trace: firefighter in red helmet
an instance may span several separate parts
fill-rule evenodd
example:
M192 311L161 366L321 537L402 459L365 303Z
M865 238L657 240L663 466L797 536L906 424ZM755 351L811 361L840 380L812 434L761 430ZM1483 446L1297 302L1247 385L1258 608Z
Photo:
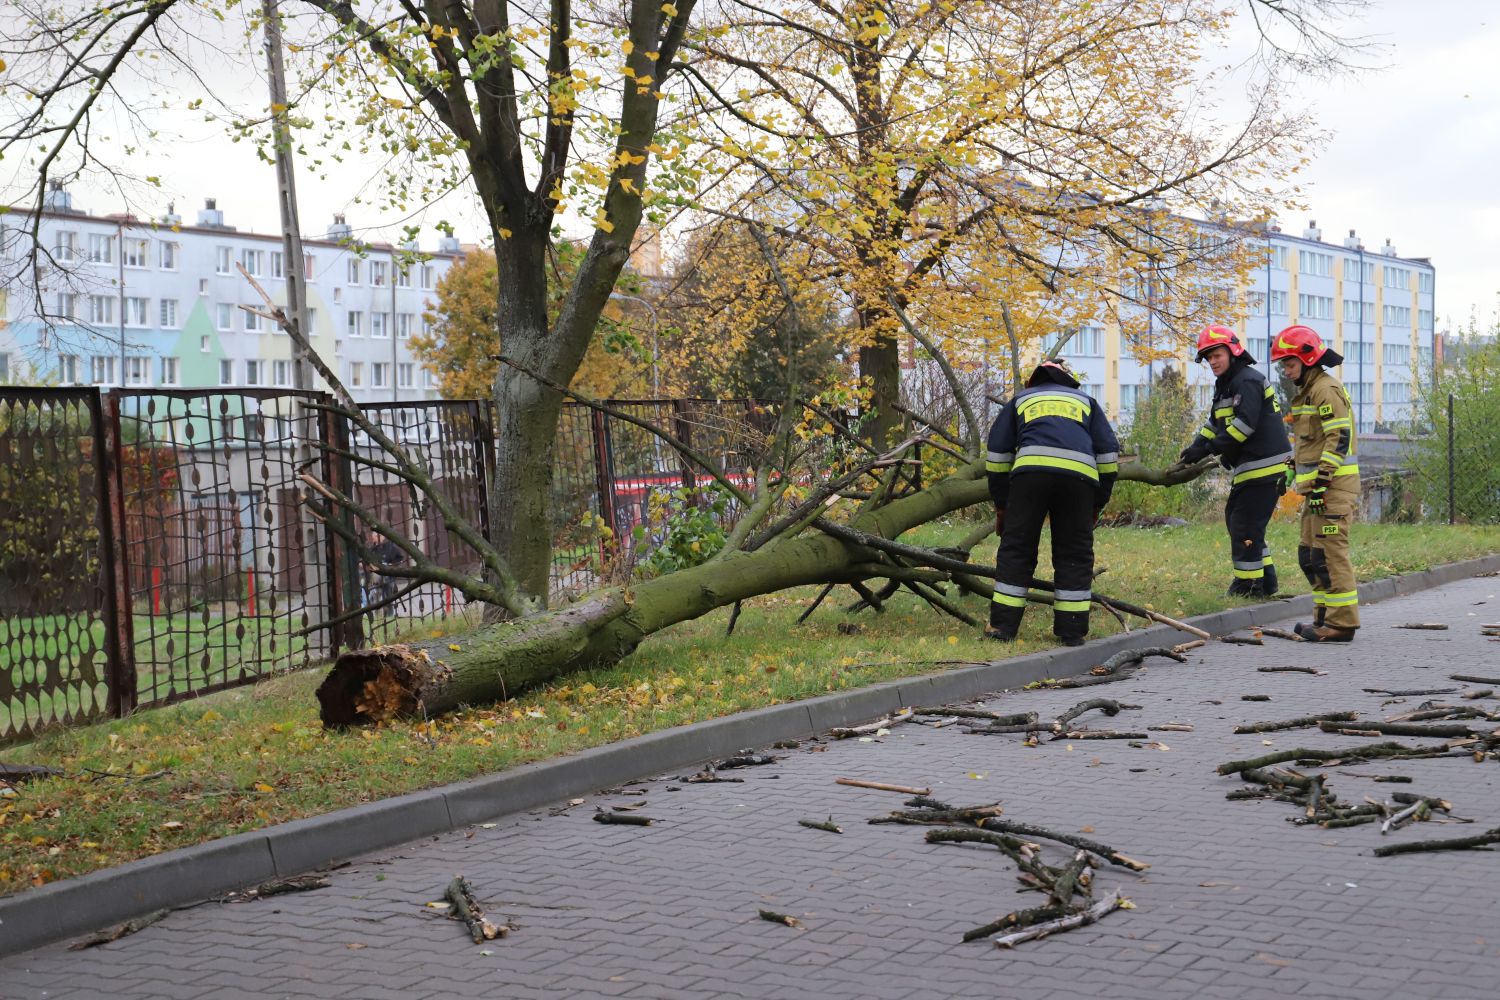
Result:
M1215 392L1207 421L1179 458L1188 465L1214 454L1231 475L1231 490L1225 506L1225 521L1229 536L1232 579L1227 593L1232 596L1269 597L1277 593L1278 583L1274 562L1266 541L1266 530L1278 500L1286 488L1285 465L1292 455L1275 390L1254 366L1255 362L1233 330L1222 326L1208 326L1198 335L1196 360L1208 363L1215 377Z
M1326 346L1315 330L1296 324L1281 331L1272 343L1271 356L1284 377L1297 384L1298 392L1291 402L1295 452L1293 488L1306 499L1302 510L1299 562L1314 591L1315 615L1313 623L1297 625L1297 631L1306 641L1349 642L1359 627L1358 592L1350 555L1350 530L1359 498L1359 478L1355 451L1356 435L1350 397L1342 383L1326 370L1343 364L1343 357Z
M989 489L995 506L1000 543L997 553L997 575L986 636L1003 642L1016 638L1036 564L1043 522L1050 522L1054 576L1053 632L1066 646L1083 646L1089 627L1094 556L1093 537L1098 515L1109 499L1118 471L1118 441L1099 403L1079 388L1079 382L1063 363L1048 358L1034 370L1026 386L1007 403L989 430L986 468Z

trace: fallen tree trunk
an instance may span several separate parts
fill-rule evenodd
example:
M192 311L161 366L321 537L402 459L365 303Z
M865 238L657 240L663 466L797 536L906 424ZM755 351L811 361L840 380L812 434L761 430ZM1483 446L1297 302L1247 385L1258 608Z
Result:
M340 655L317 691L322 721L330 728L372 724L392 718L438 716L466 704L491 704L575 670L617 663L654 632L743 600L797 586L856 583L869 579L871 566L886 556L877 550L814 529L769 540L753 551L736 551L700 565L645 581L603 589L580 603L482 627L461 636L350 651ZM850 525L860 532L888 540L939 517L989 500L981 464L977 463L922 490L857 516ZM1126 466L1121 477L1169 486L1194 476Z

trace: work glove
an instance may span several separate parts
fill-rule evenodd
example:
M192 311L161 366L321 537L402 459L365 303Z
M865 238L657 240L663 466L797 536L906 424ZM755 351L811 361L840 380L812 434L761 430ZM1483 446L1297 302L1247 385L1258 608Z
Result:
M1314 481L1313 486L1308 495L1308 508L1315 515L1323 515L1326 510L1326 490L1329 482L1321 477Z
M1208 439L1200 436L1182 451L1179 459L1182 464L1189 465L1194 464L1211 454L1211 448Z
M997 537L1003 537L1003 532L1005 517L1005 508L996 508L996 512L995 529Z

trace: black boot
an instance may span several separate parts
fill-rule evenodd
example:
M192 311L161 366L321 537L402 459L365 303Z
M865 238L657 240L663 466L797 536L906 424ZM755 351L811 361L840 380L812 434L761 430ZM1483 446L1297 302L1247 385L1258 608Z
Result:
M1257 585L1259 581L1249 579L1237 578L1232 581L1226 592L1227 597L1252 597L1257 596Z
M1324 627L1326 609L1323 605L1315 606L1314 619L1312 623L1298 623L1294 628L1294 633L1306 639L1310 639L1310 634Z

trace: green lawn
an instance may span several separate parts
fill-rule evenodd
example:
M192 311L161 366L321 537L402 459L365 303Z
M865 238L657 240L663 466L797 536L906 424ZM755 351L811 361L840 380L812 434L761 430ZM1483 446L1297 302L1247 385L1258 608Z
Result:
M323 671L307 670L109 723L44 733L32 743L7 749L6 760L62 767L68 776L22 785L15 797L0 798L0 892L15 890L212 838L459 780L677 725L912 675L951 669L953 661L981 661L1051 646L1049 612L1033 608L1017 642L1001 647L906 596L892 598L884 615L843 613L853 595L839 590L801 627L793 624L817 591L805 588L747 602L733 636L724 638L727 609L675 627L649 640L617 667L578 673L499 705L474 708L425 723L403 722L337 734L321 729L313 695ZM1222 527L1193 525L1181 528L1100 530L1098 537L1099 591L1184 617L1241 603L1222 596L1229 581L1227 546ZM1364 581L1500 550L1500 527L1373 525L1359 527L1353 546L1357 570ZM1270 535L1289 591L1304 590L1295 567L1295 525L1277 522ZM967 527L924 527L922 541L954 541ZM986 614L986 601L965 596L961 604L978 618ZM1094 615L1095 636L1118 628L1112 618ZM841 622L861 626L851 635L837 629Z

